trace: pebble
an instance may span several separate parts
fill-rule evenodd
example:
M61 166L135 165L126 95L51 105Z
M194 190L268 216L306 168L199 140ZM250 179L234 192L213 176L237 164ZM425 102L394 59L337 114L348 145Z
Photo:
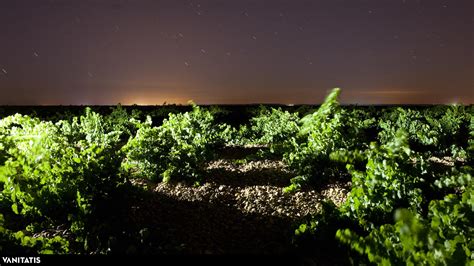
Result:
M320 210L320 202L324 199L330 199L339 207L345 200L349 191L348 190L347 184L331 183L321 191L311 190L298 191L294 193L284 193L281 186L267 185L258 185L236 186L226 185L213 183L213 180L208 180L200 186L196 187L182 183L174 184L167 184L161 183L156 186L154 191L158 193L162 193L180 200L192 202L225 202L226 206L233 206L244 213L251 213L269 216L285 216L292 219L295 219L316 213ZM286 171L284 164L280 161L263 160L261 161L251 161L245 164L234 164L225 160L218 160L210 163L208 168L223 168L227 171L228 169L244 173L251 170L274 169L280 171Z

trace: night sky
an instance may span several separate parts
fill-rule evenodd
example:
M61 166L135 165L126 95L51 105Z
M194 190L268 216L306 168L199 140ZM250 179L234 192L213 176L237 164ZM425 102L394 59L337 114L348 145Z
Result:
M17 105L51 105L144 104L185 103L190 99L199 104L293 103L318 104L332 87L342 87L341 102L355 104L389 104L474 103L474 0L468 0L267 0L211 0L207 1L157 0L0 0L0 104Z

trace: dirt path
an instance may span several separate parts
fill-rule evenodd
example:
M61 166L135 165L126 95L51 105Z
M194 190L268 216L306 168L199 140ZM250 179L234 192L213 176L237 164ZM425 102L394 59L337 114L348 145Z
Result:
M131 209L130 222L140 228L144 229L151 238L160 240L159 243L153 242L152 252L188 254L284 254L294 252L292 241L295 227L319 210L321 201L329 198L339 205L346 197L348 190L347 184L334 183L318 190L307 190L294 193L284 193L283 188L288 185L292 174L280 160L244 160L248 155L254 153L255 149L233 148L233 151L225 150L219 160L210 162L207 168L208 173L204 183L200 187L183 184L140 184L147 186L148 196L134 203Z

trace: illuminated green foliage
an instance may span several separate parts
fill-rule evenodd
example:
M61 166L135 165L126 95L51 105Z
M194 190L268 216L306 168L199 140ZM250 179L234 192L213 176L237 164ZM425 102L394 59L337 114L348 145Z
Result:
M144 123L137 133L123 148L126 154L126 158L122 166L126 172L135 177L141 177L150 179L156 181L187 180L193 182L198 182L202 175L202 171L205 165L213 156L213 150L217 145L222 144L230 131L229 127L225 125L215 125L213 116L210 111L201 109L197 106L193 106L193 111L182 114L169 114L169 118L164 120L163 124L159 127L152 127L150 122Z
M464 191L461 195L449 194L442 200L435 200L430 203L428 216L424 218L412 211L404 209L398 209L395 213L395 224L386 224L372 230L368 236L362 237L348 229L338 231L336 236L340 241L349 245L358 253L367 255L370 262L385 265L399 264L416 265L471 265L474 258L474 228L472 224L474 217L474 194L472 178L467 173L458 177L464 182L458 184Z
M340 174L341 163L331 159L330 154L336 151L354 149L358 148L363 149L368 146L366 132L376 121L372 118L367 117L367 114L356 110L349 111L342 108L337 100L340 93L340 89L336 88L327 96L324 102L315 112L304 117L300 121L300 129L297 135L289 138L289 149L284 155L284 159L297 174L298 176L292 180L293 185L286 190L289 191L296 189L304 184L317 182Z
M429 108L421 110L417 110L409 108L396 108L387 110L379 121L380 132L379 133L379 138L382 143L388 142L394 137L394 133L400 129L405 130L408 134L410 146L413 150L425 153L425 156L452 156L459 159L466 159L466 149L468 145L466 136L471 115L464 106L454 105L449 106L438 106L434 108Z
M76 118L70 123L66 121L61 121L56 124L41 121L25 116L17 115L4 118L0 122L0 134L2 141L1 150L3 161L0 167L0 183L2 187L0 202L5 219L5 224L10 224L9 219L16 217L21 220L25 227L34 230L26 234L5 229L12 238L19 240L21 245L31 247L44 244L39 250L49 250L50 243L66 243L57 236L50 240L43 238L31 238L32 234L43 229L60 225L67 225L75 235L78 242L84 241L89 235L94 233L89 226L89 221L102 206L104 197L108 197L113 200L112 194L120 184L125 184L125 179L119 174L119 167L122 160L121 154L118 148L120 132L116 131L107 131L102 116L88 109L83 117ZM61 250L65 251L68 245L62 246ZM10 210L5 208L10 205Z
M323 177L328 175L327 169L335 169L333 175L345 175L345 169L336 163L346 164L347 173L351 175L351 191L345 203L335 211L325 211L300 226L296 231L296 237L300 241L311 236L318 241L323 241L331 234L373 263L385 265L401 264L416 265L420 264L437 265L471 265L473 260L474 234L472 223L474 219L472 180L472 108L455 105L415 109L407 108L383 108L379 115L358 113L357 108L350 113L334 103L330 104L326 101L335 99L336 91L330 96L317 112L307 117L300 134L307 134L308 138L294 138L295 150L289 153L289 161L298 162L297 170L308 169L296 180L304 184L315 174ZM335 224L345 224L348 229L337 230ZM298 187L294 184L287 191ZM347 125L351 125L352 130L347 130Z
M285 190L290 192L303 186L315 186L329 180L351 180L351 191L345 203L340 207L328 202L323 202L323 211L310 218L295 230L297 241L316 239L321 250L326 246L339 248L344 244L355 252L351 254L353 259L380 264L411 264L459 265L472 263L474 245L473 241L474 199L472 176L472 155L474 151L474 108L456 105L416 108L365 108L341 106L337 100L340 90L335 88L317 110L299 119L298 114L278 109L261 108L259 113L238 130L225 124L216 123L216 116L225 114L225 110L201 108L194 105L191 112L170 111L166 119L161 120L166 111L160 111L160 119L140 121L137 111L130 114L120 105L109 115L103 116L87 108L82 116L51 122L18 114L0 119L0 252L29 253L108 253L115 236L111 225L116 221L109 215L121 207L121 200L131 189L129 178L145 178L155 181L186 181L195 185L203 179L205 167L223 145L257 144L269 147L271 152L259 156L281 155L296 176ZM148 231L136 229L137 238L142 237ZM239 165L248 163L246 158L233 161Z
M271 111L265 108L262 108L258 116L254 117L250 120L250 128L252 143L259 144L269 145L270 152L274 153L281 154L286 150L286 143L288 139L294 137L299 130L298 121L298 113L290 113L290 112L281 110L281 108L276 109L271 107Z

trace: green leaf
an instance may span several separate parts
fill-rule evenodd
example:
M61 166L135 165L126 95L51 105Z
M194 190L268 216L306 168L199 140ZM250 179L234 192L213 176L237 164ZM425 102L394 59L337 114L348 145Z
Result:
M11 205L12 210L15 214L19 214L18 209L18 205L15 203Z

